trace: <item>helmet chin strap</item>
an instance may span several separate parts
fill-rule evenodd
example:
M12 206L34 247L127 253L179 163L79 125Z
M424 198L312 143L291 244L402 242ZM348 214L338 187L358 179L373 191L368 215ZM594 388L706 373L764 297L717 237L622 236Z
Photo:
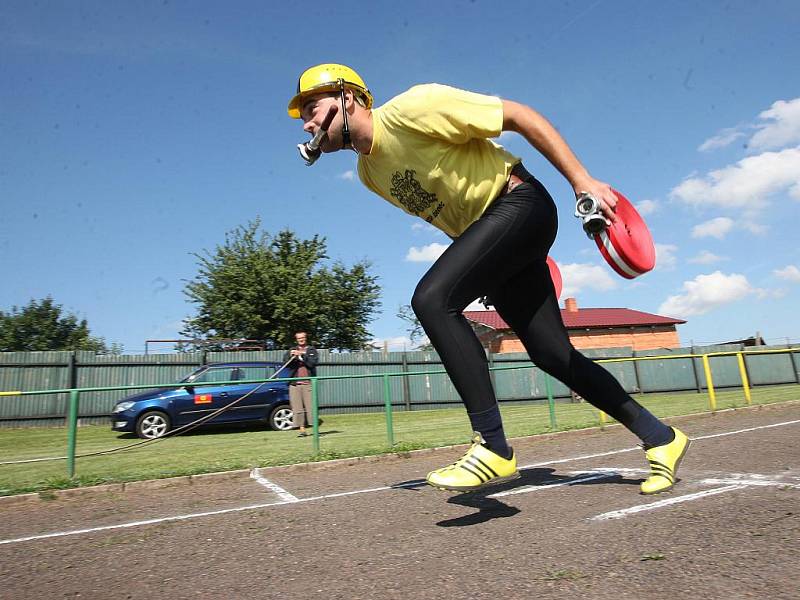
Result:
M351 137L348 123L348 119L346 107L345 88L345 83L343 79L339 78L337 81L340 89L340 93L342 113L343 122L342 131L342 150L352 146L351 143Z

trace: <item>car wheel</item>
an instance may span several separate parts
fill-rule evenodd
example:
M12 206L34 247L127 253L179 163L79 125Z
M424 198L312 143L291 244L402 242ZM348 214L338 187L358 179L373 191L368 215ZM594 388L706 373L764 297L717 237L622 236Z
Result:
M281 431L290 430L293 426L293 421L294 415L289 405L283 404L272 409L269 418L269 425L271 429Z
M153 439L161 437L170 429L170 420L167 414L159 411L147 411L141 415L137 420L136 427L136 433L138 437L146 439Z

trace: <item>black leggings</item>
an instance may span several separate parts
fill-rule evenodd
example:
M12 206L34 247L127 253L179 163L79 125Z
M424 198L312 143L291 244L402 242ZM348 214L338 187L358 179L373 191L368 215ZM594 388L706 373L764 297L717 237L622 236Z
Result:
M525 180L512 191L496 199L482 216L451 244L418 284L411 305L470 414L493 408L496 402L484 350L462 312L468 304L478 297L488 295L500 315L518 335L533 362L539 367L565 384L599 409L624 423L635 415L627 414L635 403L610 373L575 350L564 327L546 259L557 232L557 213L553 200L541 183L518 166L515 171Z

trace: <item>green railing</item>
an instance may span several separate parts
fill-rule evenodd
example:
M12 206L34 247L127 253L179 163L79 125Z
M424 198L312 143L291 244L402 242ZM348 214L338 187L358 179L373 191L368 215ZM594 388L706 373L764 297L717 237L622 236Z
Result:
M192 387L227 385L258 384L270 382L290 382L300 379L311 380L312 392L312 420L313 450L316 455L320 452L319 429L318 382L324 380L383 378L384 407L386 423L387 439L390 447L394 446L393 413L390 378L443 374L447 374L444 369L429 371L348 375L318 376L314 377L247 380L219 382L192 383ZM186 383L156 385L150 384L143 385L78 388L28 391L12 391L0 392L0 396L28 396L44 394L69 394L67 449L67 456L53 458L53 460L67 459L67 474L71 479L75 474L77 428L81 393L146 389L168 389L185 387ZM702 359L708 396L708 407L711 412L716 411L716 392L714 386L709 358L717 356L737 356L740 376L746 404L751 405L751 393L743 355L788 353L797 352L796 348L762 351L717 352L702 354L661 355L646 357L629 357L597 360L598 363L612 363L632 361L666 360L683 359ZM553 430L557 429L555 406L550 375L544 373L549 413L550 425ZM500 371L533 368L534 364L489 367L491 371ZM607 422L608 416L599 411L599 421L601 426Z

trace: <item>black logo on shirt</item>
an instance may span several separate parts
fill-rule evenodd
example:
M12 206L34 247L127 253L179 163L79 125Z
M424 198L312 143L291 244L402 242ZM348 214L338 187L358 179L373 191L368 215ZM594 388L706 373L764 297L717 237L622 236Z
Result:
M392 186L390 190L391 196L400 203L410 212L418 216L422 212L429 208L437 199L436 194L432 194L424 190L419 182L414 178L415 170L405 170L404 176L398 171L394 173L391 180Z

